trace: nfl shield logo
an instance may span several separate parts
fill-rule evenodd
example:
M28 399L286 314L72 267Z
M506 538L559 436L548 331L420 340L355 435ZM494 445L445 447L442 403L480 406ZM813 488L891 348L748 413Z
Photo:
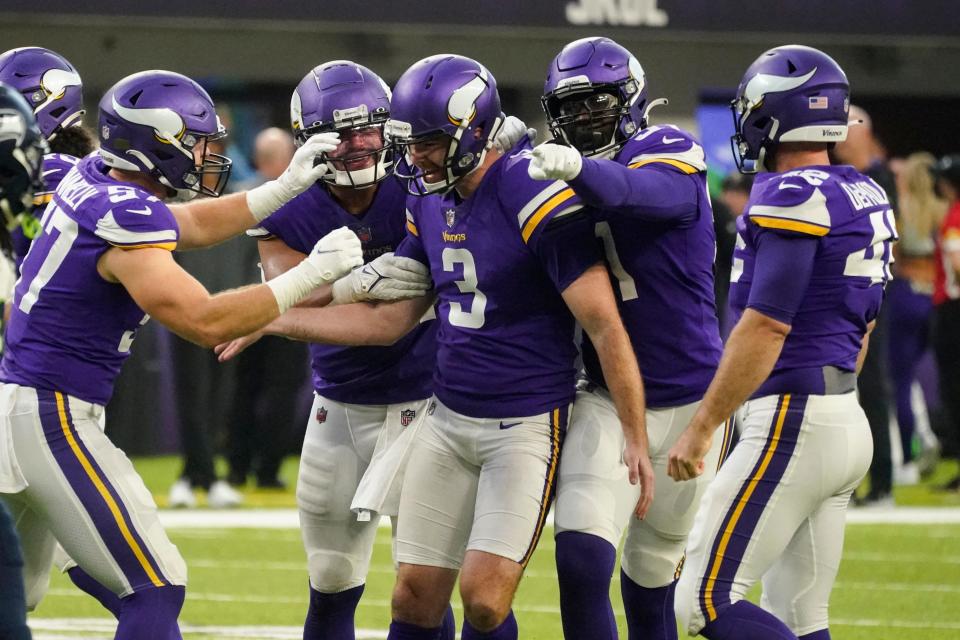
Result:
M456 209L447 209L445 212L446 223L448 227L453 227L456 221Z
M358 238L362 243L366 243L370 241L372 237L371 229L366 226L355 227L354 231Z
M316 411L316 421L321 424L325 422L327 418L327 410L322 406Z
M411 409L405 409L400 412L400 419L402 427L406 427L410 425L416 416L416 411Z

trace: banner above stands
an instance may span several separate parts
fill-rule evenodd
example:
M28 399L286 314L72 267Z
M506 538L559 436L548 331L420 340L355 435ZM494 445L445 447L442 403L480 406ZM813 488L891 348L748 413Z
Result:
M3 0L0 4L0 17L5 13L44 15L177 18L242 19L307 22L346 23L363 32L386 26L408 24L483 27L561 28L568 27L642 28L652 30L739 33L841 34L903 37L931 35L960 37L960 15L955 0L795 0L771 3L752 0L481 0L470 4L469 10L453 5L413 0L324 0L315 3L298 0L166 0L162 2L138 0L42 0Z

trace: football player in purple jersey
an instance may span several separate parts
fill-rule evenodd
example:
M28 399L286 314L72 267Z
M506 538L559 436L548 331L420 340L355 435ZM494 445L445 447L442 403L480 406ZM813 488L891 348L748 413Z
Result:
M855 383L890 275L891 249L896 236L893 212L883 188L851 166L830 166L828 148L847 136L850 85L842 69L827 54L809 47L790 45L765 51L746 71L732 105L736 131L732 143L741 172L758 172L745 212L739 219L730 300L738 319L703 402L678 443L670 451L669 474L680 482L700 476L718 424L740 406L743 425L740 441L707 490L689 539L686 563L676 592L677 613L687 631L715 640L825 640L829 639L828 600L841 559L846 511L852 493L868 469L873 448L868 422L856 398ZM745 600L746 592L760 579L764 585L761 607Z
M10 247L8 223L26 211L32 202L33 191L42 187L41 167L43 154L47 151L47 145L29 106L15 90L4 83L0 83L0 210L4 224L0 225L0 246L3 252L0 260L6 260ZM24 562L14 523L4 504L0 501L0 595L0 637L11 640L29 640L31 636L25 620L26 605L23 575ZM8 463L14 453L8 447L9 423L5 415L0 420L0 493L14 488L16 481L8 471L13 467Z
M432 389L430 378L436 358L436 322L430 320L420 323L393 345L352 347L310 344L315 396L301 454L297 487L297 500L309 574L310 603L304 627L304 640L349 640L355 637L354 618L365 584L379 518L358 519L351 510L351 500L371 460L406 428L414 428L425 416ZM345 225L361 239L366 265L329 287L321 287L304 305L342 304L366 299L395 300L423 296L431 284L427 268L413 259L393 256L406 233L405 190L391 175L393 150L384 139L383 128L389 116L390 90L382 79L364 66L342 59L317 66L307 74L294 91L291 102L291 124L298 145L323 132L339 133L340 145L321 156L329 169L322 179L280 209L249 234L258 238L262 266L268 282L295 267L324 234ZM451 610L446 622L446 638L453 639L455 631Z
M13 513L24 544L27 608L35 606L46 588L55 540L84 572L120 602L103 602L119 616L116 638L143 640L180 638L176 621L185 596L185 563L160 526L151 496L123 452L103 434L103 411L123 361L127 358L138 327L152 316L187 339L210 346L261 327L322 284L331 282L362 262L359 239L345 228L325 236L299 265L269 283L212 295L173 261L171 250L211 246L254 225L315 182L328 168L314 165L316 155L337 148L337 134L319 134L303 145L282 177L241 194L188 202L200 194L218 196L229 175L230 159L208 152L207 142L225 135L209 95L188 77L165 71L148 71L128 76L113 86L100 101L100 151L83 159L64 177L40 221L43 230L26 256L15 293L5 352L0 367L0 412L11 425L6 468L11 472L2 497Z
M49 143L50 151L44 158L42 172L44 187L36 189L32 211L22 213L11 234L15 262L18 270L31 242L40 232L39 217L60 182L79 160L95 149L96 141L91 131L82 126L83 107L81 79L73 65L62 56L51 50L39 47L23 47L9 50L0 55L0 82L6 83L20 92L32 108L42 133Z
M531 178L567 185L593 210L592 230L603 243L620 310L644 377L650 454L656 475L657 497L645 519L630 518L639 497L638 488L627 481L629 471L621 460L625 444L593 342L586 336L582 346L585 373L574 407L560 466L555 515L556 557L565 638L608 640L618 638L617 626L608 594L620 538L626 530L619 578L630 638L666 640L678 637L673 612L674 591L686 542L701 497L713 475L729 439L717 437L707 457L708 470L691 483L671 483L667 475L667 454L695 413L720 360L721 346L714 298L713 265L716 247L703 148L690 134L672 125L647 126L647 112L657 101L648 102L646 78L638 59L609 38L591 37L569 43L550 63L542 103L555 139L534 149L528 171Z
M581 241L593 228L579 198L566 185L544 185L527 177L530 144L525 138L502 154L493 143L503 117L494 78L486 68L469 58L444 53L416 62L401 78L394 89L388 132L406 154L396 170L414 196L407 203L407 237L396 252L429 266L436 294L388 304L291 310L267 329L290 337L341 344L390 344L407 333L434 302L439 325L432 403L409 460L400 498L397 540L398 579L394 592L390 639L436 639L458 572L465 613L462 638L513 639L519 635L511 604L518 582L542 532L553 495L562 439L575 389L573 326L576 319L593 341L628 441L624 453L631 481L644 487L637 512L644 516L653 496L653 474L647 454L641 381L632 348L617 311L616 302L596 245Z

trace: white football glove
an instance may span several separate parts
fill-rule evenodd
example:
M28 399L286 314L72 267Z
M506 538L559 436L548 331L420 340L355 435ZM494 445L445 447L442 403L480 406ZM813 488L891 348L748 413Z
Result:
M329 233L318 241L311 252L295 267L266 283L273 292L281 313L295 305L319 285L335 281L363 263L361 242L354 232L344 226Z
M535 142L537 133L536 128L528 128L524 122L515 116L507 116L504 121L494 140L494 146L501 154L513 148L525 135L529 139L531 143Z
M333 300L331 304L344 304L363 301L391 301L422 297L432 285L429 269L417 260L396 256L392 253L386 253L336 281L332 286Z
M284 204L310 187L328 171L327 163L322 162L314 166L315 159L322 154L334 151L339 144L339 132L325 132L311 136L296 152L286 170L276 179L248 191L247 196L248 207L256 220L261 221L278 209Z
M568 181L578 177L582 167L582 156L576 149L552 143L545 143L535 147L531 153L531 160L528 166L528 174L530 178L537 180L559 180Z

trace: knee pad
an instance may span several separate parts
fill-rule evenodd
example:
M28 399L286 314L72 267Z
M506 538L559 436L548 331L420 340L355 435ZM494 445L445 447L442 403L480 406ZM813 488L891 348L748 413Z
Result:
M330 550L315 549L308 552L308 568L311 587L317 591L324 594L337 593L365 584L369 560L356 554Z
M622 568L629 578L642 587L647 588L656 588L668 585L679 577L681 563L683 559L687 536L658 531L644 522L630 528L624 547L621 562Z

